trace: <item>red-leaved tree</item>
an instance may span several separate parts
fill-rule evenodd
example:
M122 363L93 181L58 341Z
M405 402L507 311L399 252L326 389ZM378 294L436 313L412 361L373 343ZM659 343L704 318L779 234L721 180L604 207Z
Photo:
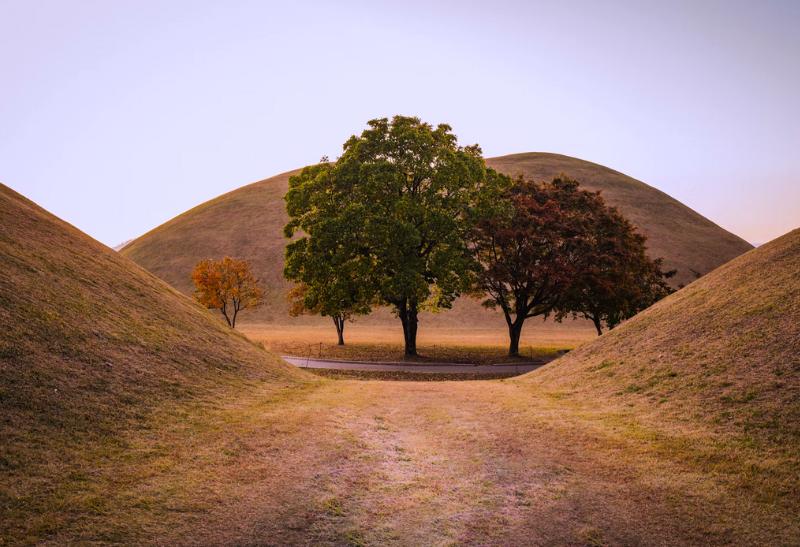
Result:
M506 192L501 206L493 214L481 219L472 233L470 245L479 267L477 290L490 296L483 305L501 309L507 323L510 340L509 355L519 355L519 342L525 319L537 316L545 316L552 313L564 292L575 277L581 250L581 240L587 232L586 221L579 210L569 207L573 204L562 195L577 190L577 183L561 178L547 184L540 184L519 178Z
M665 295L670 289L663 280L671 274L662 272L660 259L652 262L645 253L645 238L614 209L607 206L599 193L582 190L574 180L561 176L548 183L537 183L520 178L507 190L491 213L480 219L471 234L470 247L478 265L477 291L490 296L483 305L502 309L510 336L509 355L519 355L519 343L524 322L531 317L555 315L557 321L570 314L591 319L600 333L602 324L613 326Z
M580 317L591 320L600 336L604 327L611 329L674 291L666 281L675 274L675 270L663 271L663 259L650 259L647 253L645 237L615 208L606 206L599 194L594 194L586 211L591 216L592 236L585 241L584 258L575 278L556 307L556 320L560 320L567 316Z

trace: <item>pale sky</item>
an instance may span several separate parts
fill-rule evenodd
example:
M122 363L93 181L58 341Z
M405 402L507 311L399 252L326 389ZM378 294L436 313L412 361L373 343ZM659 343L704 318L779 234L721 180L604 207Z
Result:
M800 225L800 1L638 2L553 1L329 2L0 0L0 180L109 246L137 236L193 206L239 186L340 153L342 143L370 119L397 114L416 115L431 123L449 122L463 144L480 143L486 156L528 151L559 152L607 165L659 188L747 240L761 244Z

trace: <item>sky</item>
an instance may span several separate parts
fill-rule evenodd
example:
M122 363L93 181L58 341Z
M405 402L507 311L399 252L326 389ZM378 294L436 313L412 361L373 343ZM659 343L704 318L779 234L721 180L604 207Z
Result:
M752 243L764 243L800 225L800 2L796 1L493 1L316 2L119 0L0 0L0 181L109 246L140 235L197 204L245 184L340 154L343 142L374 118L402 114L451 125L462 144L480 143L486 157L529 151L557 152L600 163L655 186Z

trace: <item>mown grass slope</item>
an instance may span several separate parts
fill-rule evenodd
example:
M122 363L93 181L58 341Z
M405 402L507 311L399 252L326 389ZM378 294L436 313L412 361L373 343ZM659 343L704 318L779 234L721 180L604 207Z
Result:
M800 508L800 228L734 260L665 299L595 341L517 380L549 392L566 401L577 401L628 416L628 434L660 443L665 452L703 463L705 473L728 468L740 482L774 504Z
M288 317L285 295L288 285L282 276L285 241L282 231L287 219L282 198L288 187L288 179L296 170L242 187L191 209L133 241L121 250L123 254L185 293L191 293L190 271L202 258L232 255L250 260L256 274L271 289L267 304L258 310L243 314L242 320L287 323L309 322ZM641 182L602 166L574 158L554 154L528 153L488 159L487 164L511 175L522 173L537 180L547 180L562 172L579 180L588 188L602 191L610 203L619 207L648 237L652 256L664 256L668 268L677 268L676 282L685 284L695 279L695 272L703 274L753 247L749 244L721 228L667 195ZM457 302L453 310L436 315L424 314L423 324L457 327L494 325L499 329L505 328L503 321L497 314L484 309L474 300L465 298ZM397 321L384 312L364 321L383 323Z
M167 423L177 423L192 408L217 405L227 391L257 388L269 391L304 383L305 375L242 337L164 282L4 186L0 185L0 430L0 544L8 537L36 541L47 537L81 513L102 514L105 497L92 492L103 463L128 456L125 437L153 425L152 416L167 411Z

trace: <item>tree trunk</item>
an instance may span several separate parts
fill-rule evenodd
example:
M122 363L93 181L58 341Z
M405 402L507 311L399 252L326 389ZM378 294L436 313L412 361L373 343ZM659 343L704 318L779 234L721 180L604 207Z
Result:
M418 321L418 316L417 303L406 300L398 307L398 314L401 320L404 334L405 352L405 356L417 356L416 340Z
M231 317L230 326L235 329L236 319L241 307L241 301L236 299L237 298L233 298L231 303L233 311Z
M596 317L593 317L592 320L599 336L603 335L602 326L600 319Z
M344 340L343 336L344 326L345 322L343 317L335 316L332 318L336 328L338 339L338 345L343 346L344 344Z
M514 357L519 356L519 343L521 336L522 329L524 321L517 318L516 320L508 325L509 331L510 342L508 355Z
M229 316L225 307L220 308L220 310L225 318L228 325L233 328L230 317Z

